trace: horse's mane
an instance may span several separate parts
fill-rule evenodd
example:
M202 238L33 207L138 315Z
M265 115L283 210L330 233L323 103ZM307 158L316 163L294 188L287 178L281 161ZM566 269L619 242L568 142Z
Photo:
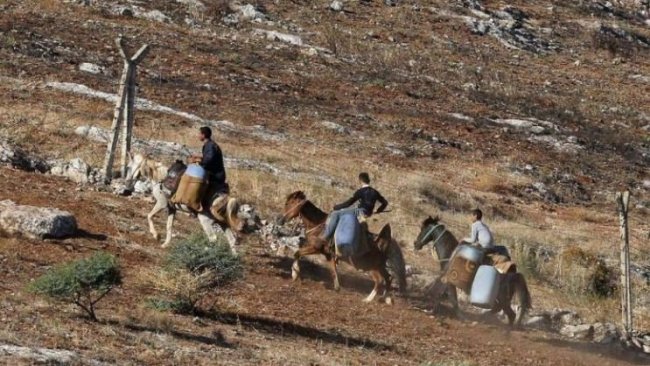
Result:
M314 221L317 223L324 222L327 218L327 213L323 211L311 202L312 201L307 200L301 209L301 213L306 217L310 219L310 221Z

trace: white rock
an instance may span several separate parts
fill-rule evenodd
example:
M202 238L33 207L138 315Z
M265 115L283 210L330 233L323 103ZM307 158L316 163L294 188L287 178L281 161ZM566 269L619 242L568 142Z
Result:
M321 125L326 128L338 132L336 133L346 134L350 132L347 128L337 123L329 121L323 121L322 120Z
M11 345L0 345L0 356L10 356L33 360L38 363L57 364L71 364L75 361L78 361L78 355L71 351L54 349L40 348L33 348Z
M593 339L592 338L594 334L594 329L593 325L587 324L583 324L579 325L566 325L561 328L560 333L561 334L568 337L573 338L585 340Z
M91 167L78 157L68 162L62 162L58 161L50 162L51 167L50 174L65 177L76 183L84 184L85 183L94 183L95 179L93 174L91 174Z
M530 130L532 133L537 134L542 134L546 132L546 130L545 128L541 126L536 125L532 127L531 126Z
M69 236L75 234L77 227L76 219L71 213L54 208L17 205L10 200L0 201L0 229L11 235L19 234L27 237L36 239L51 238L60 238Z
M550 321L548 317L542 316L534 316L532 317L531 317L525 321L524 325L531 328L541 329L545 329L550 327Z
M593 341L600 344L608 344L612 343L618 339L620 335L615 325L611 323L597 323L593 324L594 330Z
M79 65L79 70L85 72L93 74L99 74L104 72L104 67L91 63L84 62Z
M141 13L136 13L136 17L138 17L154 21L161 22L169 22L170 18L159 10L153 10Z
M242 6L236 6L236 10L240 13L240 19L245 20L264 20L267 16L263 13L258 11L252 4L247 4Z
M650 190L650 180L644 180L642 186L643 184L643 188L647 190Z
M329 7L331 10L339 12L343 10L343 4L341 1L335 0L329 6Z
M273 31L270 31L259 29L255 29L253 34L263 35L269 40L275 40L299 46L301 46L304 44L300 36L294 35Z
M137 181L134 185L133 189L135 193L142 194L147 194L151 192L153 187L151 181Z

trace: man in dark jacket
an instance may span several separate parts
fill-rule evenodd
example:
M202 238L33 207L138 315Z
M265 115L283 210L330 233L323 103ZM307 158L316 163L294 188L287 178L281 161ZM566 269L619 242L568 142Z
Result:
M203 201L204 207L210 207L216 217L220 217L216 214L223 209L227 201L229 191L229 187L226 181L226 175L222 152L219 146L212 139L212 130L208 127L200 127L198 138L203 144L201 156L191 156L190 162L199 164L206 170L207 184Z
M359 179L362 184L362 187L356 191L351 198L340 204L334 206L334 210L341 210L349 207L359 200L358 207L366 218L372 216L377 201L381 204L375 213L380 213L384 211L388 204L387 200L375 189L370 186L370 179L368 173L363 172L359 174Z
M376 213L384 212L388 204L387 200L376 190L370 186L370 179L368 173L359 173L359 179L363 186L355 192L351 198L340 204L334 206L334 210L329 216L323 233L321 237L323 240L330 241L334 235L341 218L348 215L352 215L357 217L361 224L359 248L355 249L358 253L366 249L366 245L367 227L366 219ZM357 208L348 208L358 201L359 203ZM374 210L375 206L378 201L380 205L376 212ZM342 255L339 251L340 247L336 246L337 255Z

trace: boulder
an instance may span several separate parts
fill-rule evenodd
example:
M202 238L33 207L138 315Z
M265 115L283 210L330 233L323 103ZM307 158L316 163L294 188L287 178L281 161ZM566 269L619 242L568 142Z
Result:
M77 226L76 219L71 213L54 208L52 208L18 205L10 200L0 201L0 229L6 233L12 235L20 234L33 239L56 238L61 238L73 235L77 230Z
M93 74L100 74L104 72L104 67L91 63L84 62L79 65L79 70L85 72Z
M27 171L31 171L46 172L49 168L48 164L44 161L38 158L31 156L23 150L9 143L9 142L0 140L0 164L6 164L14 168Z
M153 186L151 182L152 181L138 181L134 184L133 191L134 193L141 194L148 194L152 192Z
M329 5L329 8L334 11L339 12L343 10L343 4L341 1L335 0Z
M594 326L589 324L583 324L579 325L567 325L563 326L560 330L560 334L567 337L584 340L589 340L593 339L594 335Z
M610 344L614 342L621 337L615 325L611 323L596 323L592 325L594 330L593 338L593 342L601 344Z
M92 169L89 165L79 158L75 158L68 162L62 161L56 161L50 162L51 167L50 174L65 177L74 182L79 184L92 183L98 182L101 174L97 171Z
M350 132L348 128L337 123L329 121L323 121L322 120L321 125L326 128L334 131L341 134L347 134Z
M535 316L533 316L527 319L525 323L525 326L530 328L541 329L547 329L551 327L551 321L549 316L545 314L541 315Z

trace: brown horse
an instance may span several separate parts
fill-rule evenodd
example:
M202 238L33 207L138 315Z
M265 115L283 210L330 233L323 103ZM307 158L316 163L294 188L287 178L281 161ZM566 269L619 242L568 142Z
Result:
M507 315L510 325L520 325L523 318L530 308L532 304L530 294L525 279L521 273L513 273L509 273L501 274L501 284L497 299L491 313L495 314L502 310ZM438 217L433 218L429 217L423 221L420 232L414 244L414 250L419 250L429 242L433 242L432 253L435 249L440 264L441 270L445 271L449 260L459 243L455 236L442 225ZM456 288L452 285L445 283L439 277L429 290L434 300L434 308L438 305L440 295L447 291L455 310L459 312ZM511 302L515 294L520 305L516 313L511 309Z
M348 258L337 258L332 246L320 237L324 228L328 215L313 204L302 191L296 191L287 196L284 212L279 221L280 224L297 217L301 219L305 228L306 242L294 255L294 261L292 267L292 280L298 280L300 273L299 259L303 256L318 254L324 255L330 265L333 277L334 289L338 291L340 287L336 266L339 259L344 259L356 269L369 272L374 282L374 287L371 293L364 301L371 302L384 286L385 293L391 290L391 276L387 269L386 262L390 261L391 267L396 274L401 292L406 291L405 267L400 247L392 237L390 225L386 224L377 236L368 239L368 251L359 256L355 256ZM390 302L390 297L386 297L386 301Z

